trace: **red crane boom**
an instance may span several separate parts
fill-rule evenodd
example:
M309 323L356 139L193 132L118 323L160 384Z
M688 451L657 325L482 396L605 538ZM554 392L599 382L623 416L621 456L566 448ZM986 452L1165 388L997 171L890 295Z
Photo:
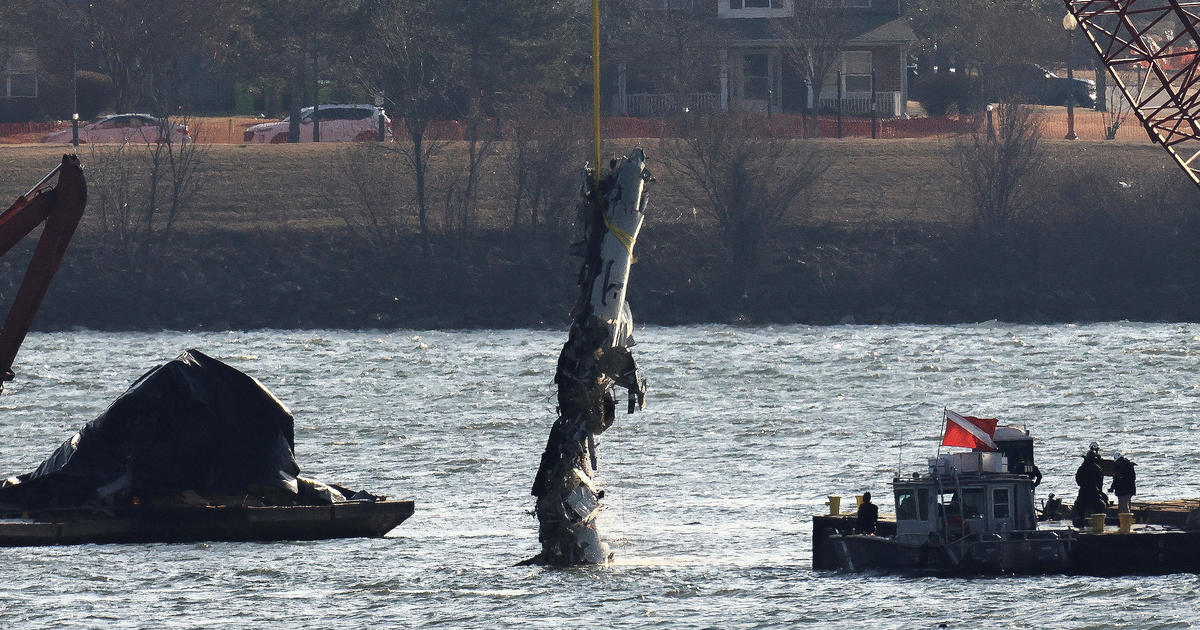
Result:
M64 155L62 163L0 215L0 256L4 255L18 242L40 225L45 224L23 280L14 298L4 325L0 332L0 390L4 382L13 379L12 365L50 283L60 264L86 205L87 191L82 169L76 155ZM48 181L57 173L59 182L51 189L47 187Z

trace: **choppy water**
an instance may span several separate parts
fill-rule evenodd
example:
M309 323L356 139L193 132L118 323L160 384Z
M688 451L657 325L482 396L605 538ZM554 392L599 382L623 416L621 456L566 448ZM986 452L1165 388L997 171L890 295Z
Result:
M385 539L308 542L123 545L0 549L0 627L243 628L447 627L452 628L676 627L680 628L895 627L1184 628L1198 618L1200 577L929 579L813 573L809 516L824 509L825 495L875 491L890 512L885 483L898 464L913 470L935 447L943 406L1027 426L1035 435L1044 491L1072 495L1075 458L1092 439L1139 462L1139 499L1200 497L1199 394L1200 326L1117 323L1080 326L1031 326L990 323L966 326L646 328L635 351L650 379L648 409L634 416L620 416L601 444L601 483L610 491L600 527L619 557L613 567L563 571L511 566L537 552L536 529L528 490L554 411L552 373L563 331L381 332L298 331L126 334L83 332L31 335L18 360L18 378L0 397L0 473L27 471L150 367L194 346L259 378L295 411L298 461L310 476L417 501L416 515Z

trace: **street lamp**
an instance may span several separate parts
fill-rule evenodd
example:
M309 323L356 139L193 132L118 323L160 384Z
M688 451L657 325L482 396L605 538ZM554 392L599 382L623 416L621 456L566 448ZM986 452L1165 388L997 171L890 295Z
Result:
M1068 129L1065 139L1070 140L1076 140L1077 136L1074 129L1074 98L1075 84L1073 74L1072 60L1073 46L1073 35L1078 25L1078 21L1072 13L1068 13L1063 17L1062 24L1063 28L1068 32L1068 48L1066 61L1067 65L1068 88L1067 105Z

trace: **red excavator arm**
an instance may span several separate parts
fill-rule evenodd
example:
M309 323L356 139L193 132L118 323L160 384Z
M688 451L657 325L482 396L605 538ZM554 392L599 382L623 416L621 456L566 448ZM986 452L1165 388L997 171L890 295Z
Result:
M29 191L17 199L15 203L0 216L0 256L4 255L18 242L44 222L44 227L24 278L12 303L0 337L0 390L4 381L13 380L12 365L50 283L65 253L69 242L82 216L86 203L86 184L79 161L75 155L64 155L61 163ZM54 189L48 189L47 183L57 172L59 179Z

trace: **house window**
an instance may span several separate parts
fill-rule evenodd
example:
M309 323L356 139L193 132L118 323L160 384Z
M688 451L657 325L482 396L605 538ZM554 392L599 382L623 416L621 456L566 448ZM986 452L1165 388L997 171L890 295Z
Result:
M872 4L871 0L817 0L817 7L834 7L857 8L870 8Z
M717 4L717 18L772 18L791 16L794 0L720 0Z
M750 100L767 100L769 91L769 68L768 55L764 53L744 54L743 61L743 98Z
M694 0L643 0L643 7L648 10L663 11L673 9L689 9L693 8Z
M841 58L841 69L843 76L845 93L859 93L870 92L872 88L871 72L872 68L872 51L843 51Z
M25 97L37 97L37 89L36 66L32 53L16 51L9 54L6 64L0 76L0 97L12 98Z
M822 83L822 94L826 97L836 97L838 88L837 84L839 70L842 78L842 91L844 95L869 93L871 89L872 51L843 51L838 59L832 66L824 77Z

